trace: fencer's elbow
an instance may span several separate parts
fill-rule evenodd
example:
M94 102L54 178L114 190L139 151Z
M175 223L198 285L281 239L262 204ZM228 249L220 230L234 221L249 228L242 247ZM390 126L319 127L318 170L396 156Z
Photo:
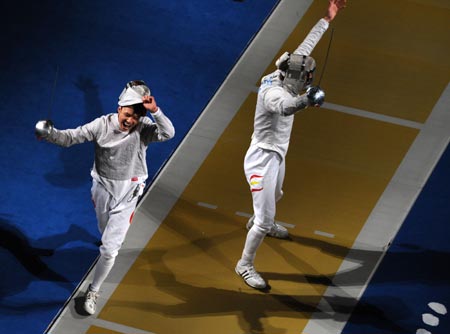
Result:
M172 129L164 131L165 132L160 133L160 141L166 141L172 139L175 135L175 130L173 127Z
M175 130L173 127L167 134L167 140L172 139L175 135Z

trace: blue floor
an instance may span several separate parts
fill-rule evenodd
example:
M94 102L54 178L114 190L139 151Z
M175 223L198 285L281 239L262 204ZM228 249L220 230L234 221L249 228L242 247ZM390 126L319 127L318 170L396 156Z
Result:
M98 232L90 197L90 170L93 160L93 147L89 143L65 149L35 140L33 127L38 119L52 118L57 128L72 128L85 123L100 115L116 111L118 96L126 82L133 79L145 79L159 105L172 120L176 129L176 137L169 142L151 145L148 152L149 177L150 181L178 145L276 4L277 0L242 1L220 0L164 1L160 0L142 1L67 1L46 0L42 1L8 2L3 5L1 61L0 96L3 119L0 134L0 174L2 186L0 220L0 262L3 269L0 278L0 328L2 333L42 333L87 271L97 255Z
M371 334L414 333L420 329L436 334L450 334L450 314L439 314L427 305L432 302L444 305L446 309L450 312L450 246L449 242L450 232L450 147L448 147L417 200L365 292L343 332L345 334ZM422 314L429 314L438 319L438 326L433 326L425 323L422 318Z

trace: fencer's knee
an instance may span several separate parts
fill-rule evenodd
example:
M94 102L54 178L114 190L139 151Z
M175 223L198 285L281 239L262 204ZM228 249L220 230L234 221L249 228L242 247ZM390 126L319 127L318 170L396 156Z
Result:
M118 254L118 251L113 249L109 249L105 247L103 244L100 248L100 255L107 261L111 260L114 261L114 260Z
M272 225L271 223L263 222L257 222L256 219L252 228L259 232L266 234L270 232Z

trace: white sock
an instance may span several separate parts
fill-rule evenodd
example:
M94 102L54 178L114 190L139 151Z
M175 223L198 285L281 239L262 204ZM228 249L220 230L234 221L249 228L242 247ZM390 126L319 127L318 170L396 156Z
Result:
M265 237L265 233L262 232L253 225L251 229L248 231L246 240L241 260L239 262L240 265L253 265L257 250Z
M96 265L94 275L93 281L90 287L90 291L98 292L102 284L111 270L114 264L115 260L115 258L105 258L105 257L101 255Z

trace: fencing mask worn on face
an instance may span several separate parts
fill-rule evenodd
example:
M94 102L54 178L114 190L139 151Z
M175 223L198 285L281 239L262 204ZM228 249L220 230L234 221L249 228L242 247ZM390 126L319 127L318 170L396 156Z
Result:
M291 54L288 59L286 59L278 65L280 69L285 71L285 77L283 81L283 85L293 94L299 94L310 86L313 81L314 72L316 65L315 61L312 57L303 55Z
M147 95L151 95L150 90L143 80L135 80L127 83L127 84L121 93L118 100L118 106L128 106L136 104L142 103L142 97Z

